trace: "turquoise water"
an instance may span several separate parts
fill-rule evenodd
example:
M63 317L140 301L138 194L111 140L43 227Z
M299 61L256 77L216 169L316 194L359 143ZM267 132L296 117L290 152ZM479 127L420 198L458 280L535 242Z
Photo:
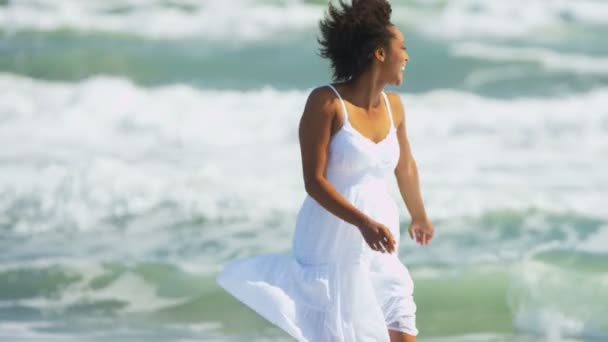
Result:
M221 290L214 282L221 265L230 259L266 253L288 253L297 211L304 197L296 126L310 89L330 81L328 63L316 55L317 23L323 12L325 1L162 1L0 0L0 251L0 341L289 341L288 337ZM422 247L404 238L399 254L414 278L420 341L597 341L608 340L608 172L608 22L608 3L586 0L573 2L452 0L393 2L395 23L403 30L411 57L402 87L389 89L400 93L408 114L408 134L420 172L422 193L438 233L432 244ZM401 230L404 237L410 220L395 183L393 194L401 209Z

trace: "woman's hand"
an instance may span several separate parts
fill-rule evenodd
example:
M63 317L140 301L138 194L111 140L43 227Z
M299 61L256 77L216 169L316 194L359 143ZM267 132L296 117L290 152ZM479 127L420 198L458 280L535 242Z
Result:
M412 218L412 221L408 230L411 239L415 238L418 243L422 245L428 244L432 240L434 233L434 229L433 225L428 218Z
M392 234L388 228L384 225L378 222L371 220L368 223L358 227L363 237L372 250L378 251L384 253L386 252L390 253L395 252L396 242Z

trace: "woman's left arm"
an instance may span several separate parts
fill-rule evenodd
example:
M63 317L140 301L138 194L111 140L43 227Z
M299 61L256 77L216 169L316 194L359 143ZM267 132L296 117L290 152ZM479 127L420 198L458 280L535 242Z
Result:
M426 213L421 194L417 166L412 154L407 135L405 113L400 97L397 93L388 93L389 98L393 115L393 120L396 125L397 131L397 135L400 148L400 158L394 171L401 195L410 214L412 221L408 230L410 237L422 245L426 245L432 240L434 233L434 228Z

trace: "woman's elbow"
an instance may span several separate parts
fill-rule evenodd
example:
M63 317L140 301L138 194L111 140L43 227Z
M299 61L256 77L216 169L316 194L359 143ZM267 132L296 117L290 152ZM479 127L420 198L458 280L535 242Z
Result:
M317 176L313 176L309 177L305 177L304 183L305 191L306 191L308 195L313 196L317 193L320 187L321 183L321 178Z
M395 175L395 176L399 177L401 175L408 175L417 173L417 168L416 163L414 159L409 159L409 160L402 162L398 163L394 171Z

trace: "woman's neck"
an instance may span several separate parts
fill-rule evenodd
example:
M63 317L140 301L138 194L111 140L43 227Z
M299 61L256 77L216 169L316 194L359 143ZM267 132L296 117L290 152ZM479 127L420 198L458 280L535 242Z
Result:
M356 78L345 82L346 89L351 103L368 111L370 111L380 105L381 93L383 91L385 84L379 81L379 77L371 69L361 74Z

